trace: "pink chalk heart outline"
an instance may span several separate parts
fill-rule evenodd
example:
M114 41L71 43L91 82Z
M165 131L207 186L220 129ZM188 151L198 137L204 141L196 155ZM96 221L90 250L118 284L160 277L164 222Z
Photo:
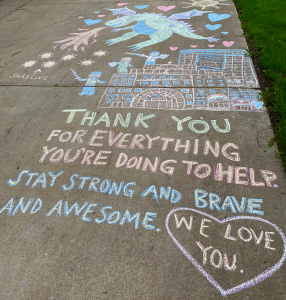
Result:
M127 3L118 3L117 6L123 6L129 4Z
M163 11L167 11L172 9L176 7L175 5L170 5L172 6L157 6L157 8Z
M179 48L177 47L169 47L170 50L173 51L177 50Z
M178 207L171 210L167 216L165 220L165 226L168 233L174 243L199 272L204 275L209 282L220 292L222 296L227 296L245 289L255 285L263 281L271 276L277 271L278 271L283 264L286 258L286 238L284 234L280 228L276 225L266 220L256 217L244 216L240 216L232 217L220 220L208 214L198 210L189 208ZM259 274L255 277L245 282L230 289L224 290L219 284L203 267L178 241L174 236L169 227L169 221L171 216L178 211L189 211L194 212L207 217L221 224L231 221L236 220L254 220L262 222L267 224L273 227L280 235L283 241L284 245L283 254L280 260L273 266L269 268L265 271Z
M196 48L198 46L196 45L190 45L191 48Z

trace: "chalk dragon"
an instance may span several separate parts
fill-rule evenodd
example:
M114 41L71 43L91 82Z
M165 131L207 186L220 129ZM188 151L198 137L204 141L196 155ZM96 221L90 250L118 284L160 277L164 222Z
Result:
M175 33L184 37L192 39L205 39L211 42L217 42L218 40L213 37L204 37L194 33L194 31L190 25L182 21L177 21L180 19L189 19L195 16L201 16L205 13L210 13L206 11L200 11L194 10L182 13L171 15L173 16L168 17L158 14L152 13L136 14L136 12L125 7L118 9L109 9L115 15L123 14L125 16L106 22L105 25L114 28L113 31L115 32L128 29L132 29L132 31L124 34L120 37L107 40L106 43L109 45L113 45L130 39L141 34L150 36L150 40L129 46L133 51L159 43L168 39ZM127 25L133 22L137 22L137 25L127 26Z

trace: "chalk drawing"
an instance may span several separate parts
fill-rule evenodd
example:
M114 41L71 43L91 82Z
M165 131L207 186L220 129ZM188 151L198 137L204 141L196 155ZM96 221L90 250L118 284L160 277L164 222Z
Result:
M167 11L172 9L175 8L175 5L170 5L172 6L157 6L158 9L163 11Z
M225 41L223 41L223 45L227 47L231 47L234 43L234 41L229 41L231 42Z
M136 5L135 8L139 9L139 10L149 7L149 5Z
M128 73L128 67L132 67L134 66L130 64L131 58L127 57L125 58L123 58L119 61L121 62L117 62L109 63L110 68L111 67L115 67L114 66L118 65L117 70L118 73Z
M106 26L113 27L115 31L130 29L133 31L124 34L123 36L117 38L106 40L107 45L113 45L130 39L133 37L140 35L149 35L150 40L129 46L134 51L138 50L145 47L151 46L169 39L174 33L192 39L198 39L207 40L210 42L214 42L219 41L213 37L205 37L195 34L194 31L189 24L179 21L181 19L189 19L196 16L201 16L206 12L194 10L187 12L171 15L173 16L168 17L156 14L147 13L143 14L136 14L136 12L125 7L126 8L114 9L110 9L114 15L126 15L105 23ZM137 21L137 25L125 26L135 21Z
M89 59L87 60L80 61L80 63L78 63L79 65L84 66L90 66L96 62L90 59Z
M213 31L214 31L221 27L223 25L219 24L212 25L210 24L206 24L205 27L210 30Z
M177 47L169 47L170 50L173 51L177 50L179 48Z
M118 3L117 6L123 6L129 4L127 3Z
M21 66L25 68L34 66L37 62L35 60L32 60L28 61L22 64Z
M43 62L41 66L45 68L50 68L56 65L56 62L54 61L46 61L48 62Z
M80 77L78 75L73 69L71 69L74 75L76 80L81 81L86 81L85 87L83 88L81 93L79 93L80 96L85 95L89 96L94 94L96 84L98 83L102 84L106 82L104 81L100 81L99 78L100 78L102 73L97 71L93 72L91 72L87 79L83 79Z
M127 73L115 73L112 77L109 84L112 88L107 88L99 103L99 107L111 107L134 108L157 109L184 110L193 109L216 110L218 111L227 110L260 111L265 110L263 103L260 99L259 91L255 89L248 89L258 87L258 82L250 58L245 50L205 49L189 49L181 50L178 64L154 64L144 65L143 69L132 69ZM242 86L246 88L239 88Z
M197 45L190 45L191 48L197 48Z
M100 50L95 52L94 51L93 56L102 57L100 56L104 56L109 52L106 51Z
M232 16L228 14L222 14L220 15L215 13L211 13L207 15L209 16L208 17L210 21L215 22L220 21L224 19L230 18Z
M266 220L256 217L242 216L238 216L224 219L220 220L208 214L195 209L187 208L182 208L178 207L171 210L167 216L165 221L165 225L168 233L174 243L199 272L206 277L206 278L223 296L227 296L235 293L255 285L263 281L273 275L277 271L278 271L283 264L286 258L286 238L284 234L278 226ZM188 211L196 213L206 217L217 222L221 224L233 221L240 220L251 220L261 222L269 225L273 227L279 234L283 242L283 253L281 259L273 266L269 268L255 277L241 284L225 290L220 285L204 268L178 241L170 230L169 225L170 219L173 214L179 211Z
M189 5L182 8L196 7L200 7L202 9L206 9L208 7L213 7L217 9L219 9L220 8L216 5L228 5L230 4L222 3L223 2L227 0L192 0L192 2L181 2Z
M88 26L94 25L101 22L103 21L98 19L94 20L90 19L86 19L85 22Z
M68 54L63 56L62 56L61 60L63 61L67 61L71 60L77 56L74 54Z
M99 31L100 31L106 27L99 27L101 28L96 28L91 30L83 29L78 29L83 32L74 33L70 33L71 36L59 41L54 42L54 43L61 44L61 50L63 50L67 48L68 47L73 46L73 51L78 51L78 47L82 45L86 45L87 46L89 42L89 39L93 39L92 43L96 41L95 39L98 35ZM58 47L56 45L54 48Z
M146 57L145 65L154 65L156 61L156 59L164 59L170 56L166 54L160 54L160 52L158 51L154 51L149 54L150 55L141 54L129 53L125 53L128 54L133 55L141 57Z
M38 56L43 59L47 59L51 57L53 54L50 52L46 52L48 53L44 53L40 55Z

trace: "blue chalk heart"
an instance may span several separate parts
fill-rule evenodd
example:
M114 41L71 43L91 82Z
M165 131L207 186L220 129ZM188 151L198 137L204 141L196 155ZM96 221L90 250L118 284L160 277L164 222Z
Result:
M94 13L96 14L100 12L96 11Z
M104 102L109 103L111 102L111 100L107 100Z
M101 22L103 21L98 19L94 20L90 19L86 19L85 22L88 26L96 24Z
M192 104L192 101L187 101L187 104L190 105Z
M210 30L213 31L214 31L221 27L223 25L219 24L212 25L210 24L206 24L205 27Z
M138 9L140 10L148 7L150 5L138 5L134 7Z
M125 101L130 102L131 102L131 99L128 99Z
M147 82L142 82L143 85L147 85L149 83Z
M229 33L230 32L220 32L225 35Z
M252 105L258 109L258 110L263 106L263 102L258 102L254 101L253 100Z
M210 21L215 22L231 17L231 15L227 14L222 14L220 15L215 13L211 13L207 15L209 16L208 17Z

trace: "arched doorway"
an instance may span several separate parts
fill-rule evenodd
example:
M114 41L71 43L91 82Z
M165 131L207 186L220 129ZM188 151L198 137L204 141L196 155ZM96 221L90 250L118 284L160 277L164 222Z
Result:
M176 90L172 89L158 88L150 89L141 92L133 97L130 107L136 108L155 109L171 109L169 110L184 109L185 107L185 100L182 94Z
M226 95L218 94L213 94L208 97L208 108L211 110L230 110L230 103L229 99Z

